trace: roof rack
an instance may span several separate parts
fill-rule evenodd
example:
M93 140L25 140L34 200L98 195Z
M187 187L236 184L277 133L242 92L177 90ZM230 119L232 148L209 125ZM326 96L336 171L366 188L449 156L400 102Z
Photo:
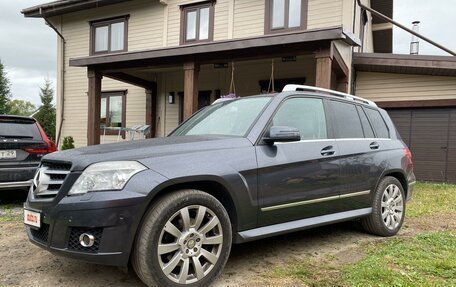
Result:
M311 86L302 85L288 84L283 88L282 92L295 91L310 91L321 92L326 93L333 96L343 97L343 98L364 103L372 106L377 107L377 105L372 101L345 93L340 92L322 88Z

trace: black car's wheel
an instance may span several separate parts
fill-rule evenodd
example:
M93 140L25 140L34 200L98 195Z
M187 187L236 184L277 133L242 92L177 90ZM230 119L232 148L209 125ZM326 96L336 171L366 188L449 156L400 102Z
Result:
M206 193L196 190L181 190L165 196L153 204L145 216L134 247L132 259L133 268L142 281L149 286L207 286L220 274L227 261L231 248L232 236L230 219L224 207L216 198Z
M382 236L393 236L399 231L403 223L405 214L405 194L401 183L394 177L387 176L381 180L374 195L373 204L372 208L373 208L372 214L368 217L362 219L361 222L365 230L371 233Z

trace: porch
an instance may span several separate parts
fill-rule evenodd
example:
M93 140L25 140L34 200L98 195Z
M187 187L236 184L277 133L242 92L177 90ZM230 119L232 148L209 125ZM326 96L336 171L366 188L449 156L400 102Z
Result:
M144 123L151 126L150 137L165 136L181 122L186 119L199 109L210 104L217 98L234 91L238 97L281 90L286 83L293 83L311 85L348 92L350 75L349 67L351 46L358 45L358 41L341 28L311 30L303 32L267 36L237 40L224 41L154 50L70 59L70 66L87 67L88 85L88 112L87 145L99 144L101 131L102 82L104 77L130 84L144 89L145 107ZM235 86L230 88L232 80ZM127 102L130 95L125 95Z

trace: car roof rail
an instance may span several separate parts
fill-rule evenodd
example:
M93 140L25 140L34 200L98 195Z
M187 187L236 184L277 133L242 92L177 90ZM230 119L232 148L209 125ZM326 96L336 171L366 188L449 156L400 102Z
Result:
M342 97L349 100L361 102L372 106L377 107L377 106L373 101L362 98L345 93L331 90L317 87L304 85L288 84L283 88L282 92L297 91L308 91L321 92L326 93L333 96Z

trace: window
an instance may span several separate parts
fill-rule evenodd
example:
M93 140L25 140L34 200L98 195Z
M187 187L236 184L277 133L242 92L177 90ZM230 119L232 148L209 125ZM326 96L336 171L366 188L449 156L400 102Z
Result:
M389 131L384 120L379 111L367 108L365 110L369 118L376 135L377 138L389 138Z
M116 128L120 128L125 127L125 110L126 106L125 97L126 92L122 91L123 92L103 92L101 100L101 111L100 124L103 134L103 127ZM113 134L117 135L119 132L115 129L107 129L105 134Z
M294 98L285 101L280 107L274 117L272 123L273 126L285 126L297 128L300 132L302 140L321 139L327 139L327 130L325 113L322 99L312 98Z
M375 138L374 133L366 115L363 109L359 106L357 106L357 108L361 121L364 133L365 138Z
M360 118L356 109L355 105L338 101L330 101L331 108L333 117L333 122L335 133L337 138L364 138L364 135L362 127Z
M127 51L127 28L128 16L117 18L114 19L91 22L91 54L96 54L116 52Z
M181 44L187 44L191 43L200 42L211 41L213 37L214 15L214 7L212 1L210 2L205 2L202 4L187 6L182 7Z
M308 0L266 0L265 28L265 33L283 32L285 30L301 30L306 29L307 15L307 10Z

